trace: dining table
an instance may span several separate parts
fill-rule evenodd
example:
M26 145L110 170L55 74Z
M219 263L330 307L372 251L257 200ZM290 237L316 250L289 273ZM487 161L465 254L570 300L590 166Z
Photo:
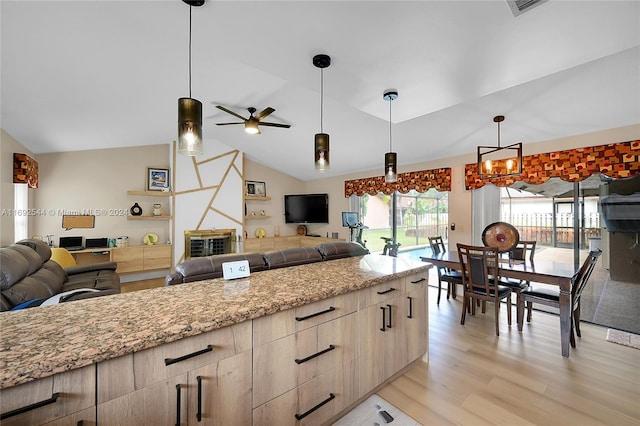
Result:
M572 278L578 269L572 264L550 261L532 261L528 260L518 261L504 259L500 264L500 277L510 278L559 286L559 308L562 357L569 357L570 345L572 313L571 292ZM421 256L421 260L432 264L438 267L444 267L461 270L459 256L457 251L448 251L443 253Z

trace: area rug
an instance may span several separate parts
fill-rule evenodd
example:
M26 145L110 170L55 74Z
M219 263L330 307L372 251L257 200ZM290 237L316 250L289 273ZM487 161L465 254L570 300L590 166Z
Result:
M608 329L606 339L607 341L634 348L640 349L640 335L614 329Z
M383 426L389 423L393 426L422 426L420 424L397 408L382 398L374 394L339 420L332 426L359 426L363 425L372 426Z

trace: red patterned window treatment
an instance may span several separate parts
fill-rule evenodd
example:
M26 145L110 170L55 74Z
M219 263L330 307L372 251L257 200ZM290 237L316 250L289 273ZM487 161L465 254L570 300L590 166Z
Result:
M420 192L425 192L432 187L440 191L451 191L451 168L441 168L439 169L418 171L398 174L397 182L393 183L386 183L383 176L379 176L345 181L345 198L354 195L361 196L365 194L375 195L380 192L389 195L396 191L405 194L412 190Z
M523 156L523 163L522 176L509 176L485 179L479 177L477 163L465 165L465 189L471 190L480 188L486 184L491 183L499 187L506 187L517 181L522 181L534 185L543 183L553 177L557 177L568 182L577 182L585 179L593 174L603 174L612 178L623 178L635 176L640 172L640 140L568 150L527 156Z
M25 154L17 153L13 153L13 183L22 183L27 184L29 188L38 189L38 165L37 161Z

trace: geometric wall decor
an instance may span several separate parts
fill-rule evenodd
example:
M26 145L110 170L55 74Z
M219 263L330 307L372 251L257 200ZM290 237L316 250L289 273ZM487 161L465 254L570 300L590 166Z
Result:
M17 153L13 153L13 183L26 183L29 188L38 188L38 162L25 154Z
M554 177L569 182L576 182L584 180L593 174L603 174L611 178L624 178L633 176L640 173L640 140L574 149L524 156L521 175L490 178L479 176L477 163L465 165L465 189L471 190L480 188L486 184L491 183L499 187L506 187L518 181L523 181L532 185L538 185Z
M185 231L224 229L235 229L236 236L242 236L244 213L242 198L244 188L243 169L243 156L241 152L217 141L213 143L205 143L203 155L192 157L177 154L177 143L172 143L172 208L173 224L171 232L174 248L174 265L185 260ZM241 246L237 245L235 249L240 250Z
M405 194L412 190L422 193L433 187L440 192L451 191L451 168L439 168L441 169L425 170L397 174L397 181L392 183L385 182L384 176L378 176L344 181L346 198L352 195L361 196L365 194L375 195L381 193L389 195L396 191Z

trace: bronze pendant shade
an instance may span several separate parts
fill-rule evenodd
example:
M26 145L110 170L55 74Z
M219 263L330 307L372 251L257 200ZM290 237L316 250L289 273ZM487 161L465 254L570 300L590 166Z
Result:
M494 117L493 121L497 123L498 131L497 146L477 146L477 155L478 173L481 178L490 178L519 175L522 173L522 142L517 143L502 147L500 144L500 123L506 118L502 115Z
M320 117L320 133L316 134L314 140L314 160L315 168L318 172L323 173L329 170L330 166L329 149L329 134L323 132L323 104L324 90L323 71L331 64L331 58L327 55L319 54L313 57L313 65L321 69L321 94Z
M191 15L191 9L195 6L200 6L204 4L204 0L183 0L183 2L189 5L189 97L179 98L178 103L178 153L188 156L203 155L202 126L202 103L198 100L191 97L191 26L192 22Z
M178 153L189 156L203 155L202 132L202 104L199 100L191 98L179 98L178 103Z
M385 161L384 176L385 182L389 183L393 183L397 182L397 153L392 151L392 132L391 109L391 105L392 101L398 98L398 92L394 90L389 90L384 93L383 98L384 100L389 102L389 151L385 155Z

